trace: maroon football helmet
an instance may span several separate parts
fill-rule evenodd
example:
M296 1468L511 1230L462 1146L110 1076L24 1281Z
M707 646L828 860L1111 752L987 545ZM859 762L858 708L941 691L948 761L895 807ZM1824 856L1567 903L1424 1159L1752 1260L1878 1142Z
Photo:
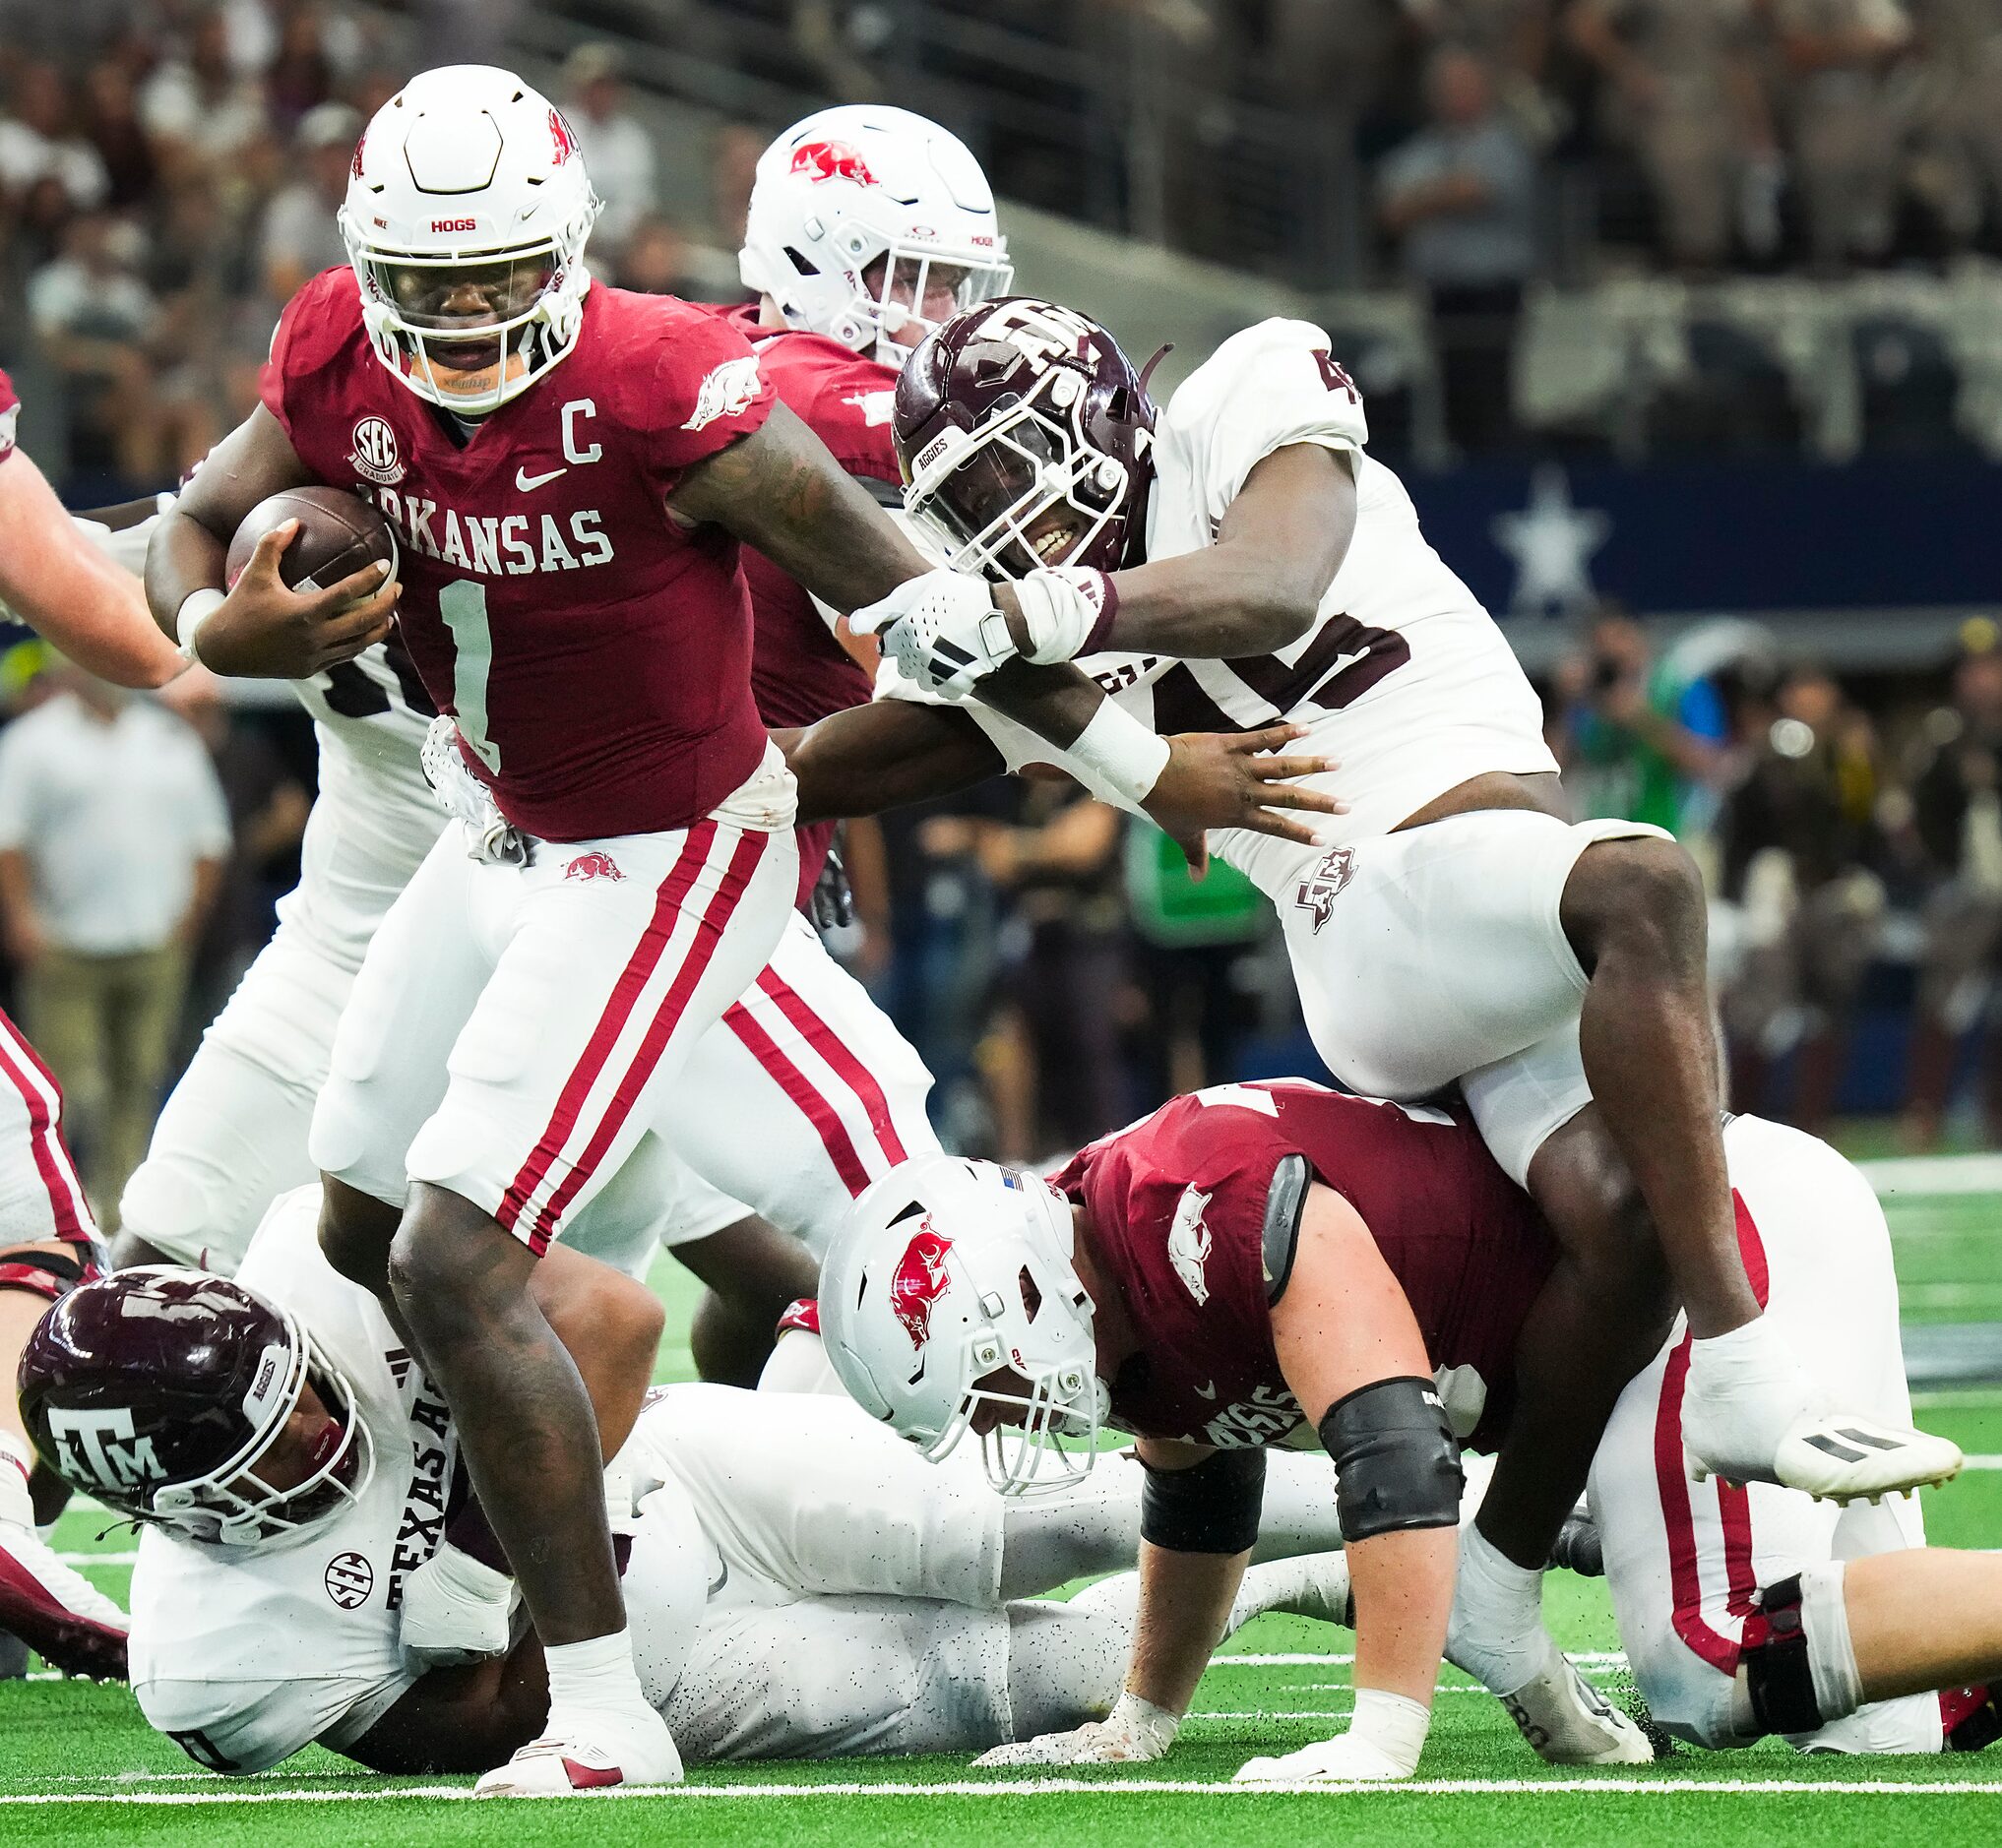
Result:
M136 1521L157 1524L185 1538L213 1544L248 1546L297 1539L359 1497L372 1474L373 1452L350 1386L293 1317L229 1280L195 1270L161 1266L131 1269L80 1286L57 1303L31 1333L17 1379L23 1415L38 1455L61 1478ZM255 1473L310 1385L333 1421L299 1482L279 1490Z
M1069 564L1110 571L1134 559L1143 543L1156 409L1130 361L1105 329L1074 311L1030 297L978 304L933 331L906 362L895 394L894 438L905 481L907 511L949 546L952 568L1013 579L1042 566Z

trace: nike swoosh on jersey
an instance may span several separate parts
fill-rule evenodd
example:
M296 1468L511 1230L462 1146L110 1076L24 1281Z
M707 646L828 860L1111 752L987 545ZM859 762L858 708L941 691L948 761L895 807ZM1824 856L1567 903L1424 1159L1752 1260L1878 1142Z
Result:
M516 477L517 490L525 493L552 481L568 471L567 466L557 468L541 474L529 475L523 466L518 465Z

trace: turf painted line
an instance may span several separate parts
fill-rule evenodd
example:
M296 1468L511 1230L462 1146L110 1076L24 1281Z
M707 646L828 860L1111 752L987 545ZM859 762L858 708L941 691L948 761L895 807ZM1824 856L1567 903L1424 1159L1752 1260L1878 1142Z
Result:
M1353 1652L1343 1653L1252 1653L1220 1654L1211 1657L1211 1666L1311 1666L1353 1665ZM1582 1668L1617 1668L1628 1665L1624 1651L1566 1651L1573 1663Z
M701 1784L581 1792L546 1800L676 1801L907 1797L928 1799L944 1796L998 1799L1092 1795L1106 1797L1171 1795L1252 1798L1280 1795L1491 1796L1503 1795L1787 1796L2002 1797L2002 1783L1720 1779L1672 1780L1663 1778L1435 1779L1386 1783L1281 1782L1242 1784L1227 1781L1052 1778L983 1781ZM234 1807L289 1803L477 1801L469 1785L413 1786L363 1790L285 1789L265 1791L64 1793L0 1795L0 1807L69 1807L91 1804L153 1808Z
M1855 1163L1878 1195L1946 1196L2002 1192L2002 1154L1986 1153L1886 1158Z

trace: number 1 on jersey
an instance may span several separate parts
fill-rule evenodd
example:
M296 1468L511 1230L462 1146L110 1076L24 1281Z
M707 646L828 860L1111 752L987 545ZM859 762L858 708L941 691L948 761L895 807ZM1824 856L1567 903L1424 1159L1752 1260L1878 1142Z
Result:
M500 750L488 737L487 691L492 653L484 585L471 581L455 581L440 591L439 611L453 637L455 649L453 697L459 733L491 772L499 773Z

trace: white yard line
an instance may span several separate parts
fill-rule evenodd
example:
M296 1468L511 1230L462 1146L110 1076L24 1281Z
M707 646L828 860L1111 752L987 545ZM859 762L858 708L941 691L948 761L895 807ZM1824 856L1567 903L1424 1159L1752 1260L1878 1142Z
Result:
M1983 1153L1888 1158L1855 1163L1880 1196L1945 1196L2002 1192L2002 1153Z
M1496 1796L1630 1795L1656 1797L1720 1794L1736 1798L1760 1795L2002 1797L2002 1783L1959 1783L1947 1781L1638 1778L1609 1776L1539 1779L1435 1779L1384 1784L1243 1784L1192 1780L1045 1778L986 1781L699 1784L579 1793L575 1800L679 1801L824 1798L933 1798L945 1796L1001 1799L1085 1795L1115 1797L1168 1794L1231 1798L1281 1795ZM357 1790L287 1788L262 1791L220 1786L212 1791L137 1791L0 1794L0 1807L46 1807L102 1804L157 1808L345 1802L473 1801L470 1785L418 1785Z
M1315 1666L1353 1665L1353 1653L1242 1653L1215 1655L1211 1659L1211 1666ZM1574 1663L1583 1668L1626 1666L1626 1657L1622 1651L1566 1651Z

